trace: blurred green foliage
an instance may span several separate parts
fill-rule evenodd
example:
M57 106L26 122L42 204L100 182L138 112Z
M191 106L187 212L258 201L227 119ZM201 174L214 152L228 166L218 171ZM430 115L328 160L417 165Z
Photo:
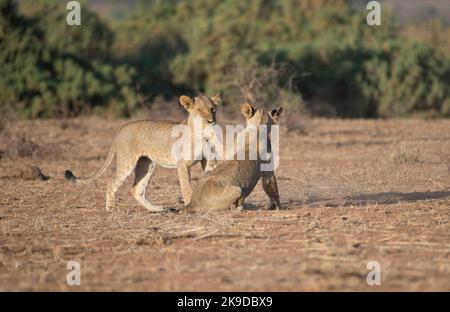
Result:
M292 107L305 105L312 113L349 117L401 117L405 116L450 117L450 51L444 47L448 46L448 28L441 25L416 25L408 30L397 25L395 17L389 11L382 11L382 26L368 26L366 22L367 11L354 8L348 0L195 0L189 1L163 0L141 1L136 10L122 19L105 22L82 5L82 27L70 27L65 24L66 9L60 1L43 0L24 2L19 13L12 0L0 0L1 14L0 27L0 61L2 74L0 78L0 106L11 107L25 117L71 116L100 109L118 116L128 115L137 109L136 93L153 98L160 95L170 99L181 94L214 93L223 89L228 103L240 104L239 100L248 100L242 93L236 92L243 77L233 80L233 76L243 68L255 73L263 73L273 67L273 63L290 68L290 76L277 75L280 91L274 93L271 79L271 94L288 94L282 100L290 99ZM267 95L272 101L281 99Z
M97 15L85 9L82 14L82 26L66 26L66 7L60 1L30 1L22 3L24 13L18 11L16 2L9 0L0 0L0 62L1 66L0 89L0 111L12 111L20 117L26 118L72 116L95 111L97 107L109 107L115 115L129 115L133 109L135 93L133 85L135 70L124 65L114 65L111 61L111 47L113 40L113 34Z

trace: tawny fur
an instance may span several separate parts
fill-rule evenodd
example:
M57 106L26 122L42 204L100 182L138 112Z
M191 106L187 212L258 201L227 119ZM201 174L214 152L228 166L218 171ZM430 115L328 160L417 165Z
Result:
M191 148L191 160L176 160L171 154L172 146L179 138L172 138L172 128L180 123L166 121L141 120L128 123L120 128L114 138L106 161L102 167L90 177L77 177L70 171L65 171L65 177L72 182L79 184L91 183L103 175L116 157L116 169L115 178L108 183L106 195L106 208L109 212L116 207L116 193L125 180L135 171L135 180L131 192L134 198L144 207L148 210L154 212L162 211L163 207L152 204L145 196L146 189L157 164L167 168L177 168L180 185L185 204L189 204L191 199L190 167L201 161L203 170L211 170L215 165L214 161L210 162L205 159L195 161L194 148ZM193 99L186 96L180 97L180 103L189 113L188 119L181 123L187 124L192 133L194 120L201 121L202 128L215 123L216 119L216 107L222 100L222 93L212 97L200 96ZM191 145L193 145L194 135L191 135Z
M234 208L242 210L245 199L253 190L260 179L262 182L263 188L270 200L269 209L281 209L276 178L273 171L262 171L260 166L263 161L259 156L256 160L248 160L247 155L245 160L226 160L222 162L214 169L202 177L199 182L193 193L191 204L186 207L187 212L206 211L213 211L228 210ZM266 125L269 127L277 121L282 112L282 108L276 109L269 113L263 110L256 110L249 104L243 104L241 110L247 121L247 127L251 126ZM271 144L269 140L266 144Z

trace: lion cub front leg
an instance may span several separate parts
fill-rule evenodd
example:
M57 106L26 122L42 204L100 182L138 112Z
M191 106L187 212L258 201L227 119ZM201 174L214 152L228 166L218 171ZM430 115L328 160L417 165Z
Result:
M184 203L184 205L186 205L190 204L192 195L192 190L190 182L190 168L187 163L188 162L182 161L181 160L178 164L177 168L179 181L182 194Z
M276 177L275 176L273 171L265 171L262 176L262 180L263 188L265 192L269 197L270 200L269 207L270 210L277 209L275 210L281 209L281 207L278 190Z
M243 211L244 209L244 203L245 199L244 197L240 197L232 206L231 209L237 209L239 211Z
M208 160L205 158L204 157L201 161L201 166L203 171L206 172L212 171L217 165L217 160L215 159Z

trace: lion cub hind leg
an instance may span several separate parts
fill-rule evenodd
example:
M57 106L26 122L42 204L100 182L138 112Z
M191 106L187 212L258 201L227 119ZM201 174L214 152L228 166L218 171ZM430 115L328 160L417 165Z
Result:
M116 194L118 190L123 183L132 173L134 168L134 163L122 162L118 160L117 161L116 171L114 180L109 183L107 187L106 200L106 211L110 212L115 209L117 204L116 201Z
M226 186L223 191L221 198L217 199L221 202L217 204L219 205L217 206L221 206L219 210L227 210L232 209L235 207L239 209L237 210L243 210L243 202L242 191L240 187L236 186Z
M185 207L186 212L205 212L224 211L232 209L242 196L242 192L240 187L236 186L227 186L223 187L213 186L210 185L210 187L202 190L201 198L196 198L197 200L193 203L190 204Z
M163 206L155 205L145 198L145 194L152 175L154 172L156 166L155 162L154 162L147 157L141 157L138 161L135 170L135 180L131 192L134 198L144 207L151 212L160 212L164 210Z

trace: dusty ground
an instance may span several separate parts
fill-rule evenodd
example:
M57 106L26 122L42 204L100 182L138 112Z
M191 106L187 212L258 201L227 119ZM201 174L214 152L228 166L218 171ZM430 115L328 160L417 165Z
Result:
M308 134L281 133L281 163L277 173L284 211L264 211L266 199L261 187L257 187L248 200L248 211L209 215L152 214L140 209L128 192L132 182L131 177L120 192L119 211L107 213L104 208L105 180L113 174L111 168L95 187L75 186L63 179L64 169L71 168L78 174L86 174L98 168L105 159L114 130L126 121L105 121L96 119L63 120L12 123L1 131L0 148L0 290L292 290L450 290L450 121L423 121L413 120L365 121L311 120L307 126ZM156 203L178 208L180 192L175 171L158 168L149 190L149 195ZM68 287L66 283L67 262L73 260L81 263L81 286ZM367 263L373 260L381 264L381 286L367 286ZM26 164L38 166L49 180L24 180L18 172ZM198 177L202 172L197 168L193 177Z

